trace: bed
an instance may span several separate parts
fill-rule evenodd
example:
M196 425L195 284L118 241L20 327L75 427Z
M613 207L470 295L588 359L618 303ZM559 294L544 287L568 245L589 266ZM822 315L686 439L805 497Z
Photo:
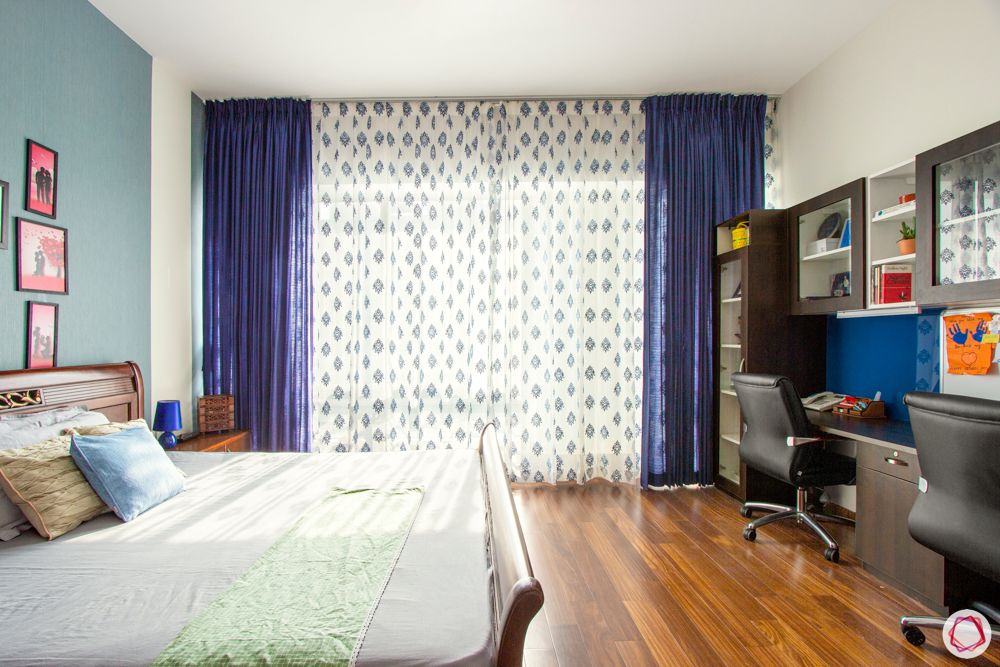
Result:
M32 532L0 544L0 647L0 665L150 665L182 630L251 567L301 514L332 488L422 488L422 500L351 661L359 665L521 665L526 629L544 601L541 586L533 576L494 427L488 425L481 435L479 450L315 455L268 453L214 453L170 452L169 457L186 474L186 491L126 524L107 513L48 543ZM0 371L0 414L15 414L83 404L117 422L143 417L143 380L136 364L128 363L32 371Z

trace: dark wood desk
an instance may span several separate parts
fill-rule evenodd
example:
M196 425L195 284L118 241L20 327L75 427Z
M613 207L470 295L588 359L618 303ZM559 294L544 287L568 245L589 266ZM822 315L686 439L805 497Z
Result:
M945 600L945 563L943 557L918 544L910 537L907 523L909 512L919 493L918 486L920 471L912 429L908 422L886 419L870 420L847 417L829 412L806 411L811 423L822 432L855 442L857 467L856 496L855 554L866 570L939 611L943 611Z
M909 422L889 419L863 419L848 417L829 412L818 412L807 410L807 414L812 424L824 432L861 442L892 447L903 447L915 452L915 445L911 426Z

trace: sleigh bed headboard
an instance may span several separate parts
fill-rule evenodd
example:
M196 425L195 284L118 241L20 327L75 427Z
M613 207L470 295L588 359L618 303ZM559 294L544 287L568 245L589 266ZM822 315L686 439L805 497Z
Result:
M0 414L15 414L36 412L62 407L85 405L89 410L103 413L111 421L125 421L144 417L144 390L142 376L138 366L134 361L118 363L45 369L0 371Z
M544 597L540 582L534 577L511 490L509 475L495 427L492 423L485 426L480 435L480 448L487 503L490 540L490 555L494 579L494 603L497 658L498 667L520 667L523 663L523 653L526 633L530 623L542 606Z

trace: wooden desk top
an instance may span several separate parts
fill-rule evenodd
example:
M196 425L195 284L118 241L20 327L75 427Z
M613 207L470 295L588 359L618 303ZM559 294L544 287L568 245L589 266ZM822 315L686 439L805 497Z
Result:
M807 415L811 423L822 431L828 433L849 439L894 447L902 447L916 450L912 429L909 422L889 419L862 419L847 417L830 412L819 412L807 410Z

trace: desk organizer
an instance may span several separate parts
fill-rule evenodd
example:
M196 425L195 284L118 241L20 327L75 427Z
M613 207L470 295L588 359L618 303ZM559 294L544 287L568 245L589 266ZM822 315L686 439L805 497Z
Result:
M868 398L858 397L854 404L847 406L840 404L833 408L833 413L845 416L863 419L882 419L886 418L885 411L885 401L875 401ZM859 409L859 405L864 405L864 409Z

